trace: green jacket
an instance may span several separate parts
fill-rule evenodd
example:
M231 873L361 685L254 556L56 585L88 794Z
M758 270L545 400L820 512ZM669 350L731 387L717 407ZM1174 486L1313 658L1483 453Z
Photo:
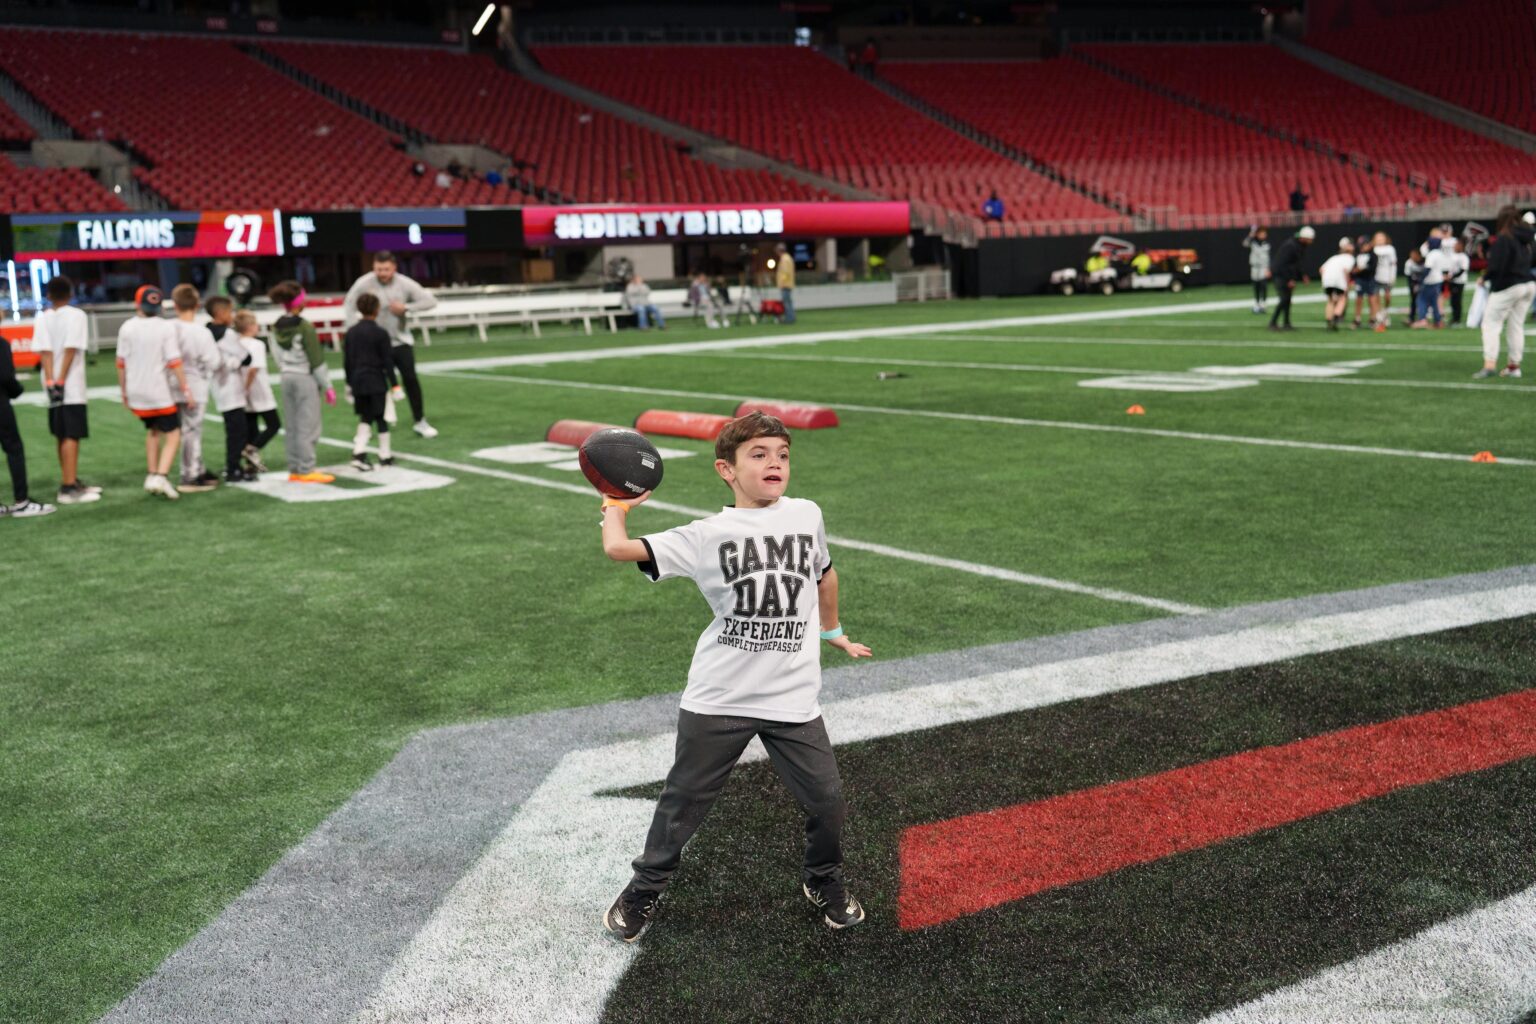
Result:
M272 328L270 349L281 373L313 376L321 390L329 390L332 386L315 327L300 315L290 314L280 318Z

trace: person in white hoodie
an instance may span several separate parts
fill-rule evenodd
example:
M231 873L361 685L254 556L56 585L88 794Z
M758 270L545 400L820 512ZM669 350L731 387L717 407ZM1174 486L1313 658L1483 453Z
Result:
M1441 294L1447 277L1455 272L1455 262L1447 241L1441 237L1432 237L1427 252L1423 257L1424 271L1417 291L1412 328L1423 329L1429 326L1429 319L1432 314L1435 328L1442 328L1444 324L1440 310Z
M202 300L196 286L184 283L172 289L172 302L177 316L173 325L192 401L180 406L181 436L181 477L177 489L182 492L213 491L220 479L208 471L202 455L202 431L211 385L222 368L222 360L210 330L195 320Z
M1354 244L1349 237L1340 238L1337 254L1323 262L1320 273L1321 283L1326 295L1326 321L1328 330L1336 332L1347 311L1350 279L1355 267Z

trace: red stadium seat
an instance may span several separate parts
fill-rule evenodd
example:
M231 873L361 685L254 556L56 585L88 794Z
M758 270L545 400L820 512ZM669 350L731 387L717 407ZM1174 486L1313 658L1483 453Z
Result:
M999 193L1010 222L1116 218L1115 211L987 149L914 110L817 53L794 47L740 46L709 48L690 46L553 46L536 49L535 56L551 73L673 121L882 196L923 201L974 218L991 191Z
M1100 45L1080 47L1082 53L1194 99L1293 136L1325 143L1340 154L1355 155L1374 168L1393 166L1404 178L1413 173L1430 182L1454 181L1461 193L1495 192L1514 184L1536 181L1536 158L1396 103L1272 47L1252 44L1184 46L1142 45Z
M825 192L769 172L722 168L685 154L676 142L647 129L587 107L499 68L490 57L425 48L286 43L267 47L289 63L442 142L482 145L530 165L521 174L527 179L580 200L600 202L649 202L822 199Z

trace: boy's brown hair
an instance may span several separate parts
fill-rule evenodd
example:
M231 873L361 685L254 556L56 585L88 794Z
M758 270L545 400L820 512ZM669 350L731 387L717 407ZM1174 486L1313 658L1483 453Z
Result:
M378 296L370 292L364 292L357 297L356 306L359 315L365 318L372 318L378 315L380 304Z
M205 302L205 310L210 317L216 317L221 310L233 307L233 301L228 296L212 296Z
M716 458L734 465L737 449L747 442L761 437L781 438L788 444L791 438L780 419L759 411L734 419L724 427L716 438L715 449Z
M257 317L252 313L245 310L241 310L234 315L233 326L237 334L244 334L249 327L257 323Z
M296 280L285 280L277 283L268 291L268 297L273 303L285 308L302 291L302 287Z
M171 295L173 304L178 313L196 310L201 300L200 293L196 287L187 283L177 284Z

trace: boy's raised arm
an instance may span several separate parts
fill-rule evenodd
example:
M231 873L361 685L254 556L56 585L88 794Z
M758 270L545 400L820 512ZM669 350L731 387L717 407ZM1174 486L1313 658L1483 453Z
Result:
M652 492L648 491L637 497L620 500L605 497L601 510L602 542L605 555L613 560L623 562L644 562L649 556L645 544L639 540L630 539L627 532L627 514L629 508L648 499Z

